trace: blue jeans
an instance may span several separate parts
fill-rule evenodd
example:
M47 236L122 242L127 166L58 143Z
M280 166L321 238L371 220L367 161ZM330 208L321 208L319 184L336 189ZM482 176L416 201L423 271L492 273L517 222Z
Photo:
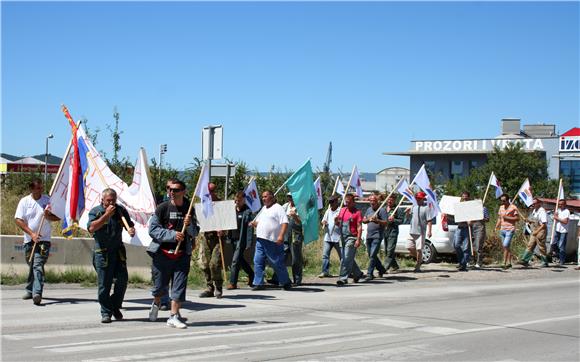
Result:
M274 242L265 239L257 238L256 243L256 247L254 257L254 277L253 284L256 286L264 284L264 272L267 258L272 266L279 281L283 286L290 283L289 275L285 265L285 260L284 245L278 245Z
M97 273L98 293L98 300L101 307L101 316L111 316L113 311L121 308L127 287L128 278L128 274L126 262L125 248L107 251L95 251L93 254L93 265ZM113 279L115 279L113 293L111 296L110 291L113 283Z
M500 233L501 240L502 242L502 246L505 248L509 248L511 243L511 241L515 233L515 231L501 230Z
M186 295L187 282L190 269L191 255L183 255L176 259L171 259L165 256L161 250L153 255L151 268L153 280L153 285L152 292L153 296L160 297L167 294L171 281L171 292L170 299L180 303L185 301Z
M349 275L352 274L354 278L362 278L363 274L355 260L356 254L356 249L354 245L357 238L349 237L344 240L344 245L342 249L342 256L340 268L340 273L339 280L347 281Z
M559 263L560 265L564 265L566 258L566 253L567 235L568 233L555 232L554 241L554 243L558 246L559 254Z
M454 247L456 251L458 262L461 267L466 268L470 260L471 253L471 249L469 241L469 230L466 226L466 228L457 228L457 229L454 235Z
M367 238L366 243L367 252L369 257L369 263L367 271L367 276L373 276L374 269L377 268L379 274L384 274L386 271L378 257L379 251L381 246L382 238Z
M332 242L324 241L323 244L322 267L322 272L325 274L329 274L330 262L330 255L332 250L334 249L338 253L340 261L341 259L342 261L342 256L341 249L339 243L340 242Z
M50 242L43 241L38 243L35 248L33 260L29 262L31 252L35 242L31 242L24 244L24 255L29 268L28 281L27 279L26 291L34 295L42 295L44 283L44 266L46 263L49 255L50 247Z

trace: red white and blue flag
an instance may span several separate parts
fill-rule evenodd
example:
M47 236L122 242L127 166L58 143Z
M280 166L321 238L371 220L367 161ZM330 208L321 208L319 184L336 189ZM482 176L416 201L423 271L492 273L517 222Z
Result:
M403 179L399 184L397 188L397 192L398 192L410 201L415 207L417 204L417 202L414 196L413 190L411 188L406 179Z
M495 188L495 195L496 199L502 196L503 194L503 192L500 181L496 178L495 173L494 175L493 171L490 177L489 184Z
M531 186L529 181L530 180L526 178L526 179L520 188L518 192L518 195L524 204L528 207L530 207L533 203L533 198L531 190Z
M246 203L249 209L254 213L259 211L261 207L261 204L255 179L252 179L247 186L244 192Z
M427 197L427 203L430 208L432 217L436 217L435 216L442 211L441 210L438 204L437 196L431 187L429 179L424 164L415 177L414 182L418 186L426 193Z

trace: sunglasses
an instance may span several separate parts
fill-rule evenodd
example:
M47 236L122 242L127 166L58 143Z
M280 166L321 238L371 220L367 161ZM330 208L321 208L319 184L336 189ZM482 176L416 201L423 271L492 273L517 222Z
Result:
M168 188L169 192L173 192L175 193L183 191L183 189L181 188L169 188L169 190Z

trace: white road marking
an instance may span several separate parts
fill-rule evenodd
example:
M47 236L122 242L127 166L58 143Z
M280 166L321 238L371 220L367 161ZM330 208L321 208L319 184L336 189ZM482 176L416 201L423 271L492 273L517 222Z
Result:
M419 324L411 322L404 321L385 318L380 318L382 319L372 319L365 322L375 324L392 327L399 328L407 329L411 328L415 328L423 326L423 324Z
M336 312L319 312L315 313L310 313L309 315L311 316L327 318L342 320L358 320L372 318L372 316L357 314L350 313Z

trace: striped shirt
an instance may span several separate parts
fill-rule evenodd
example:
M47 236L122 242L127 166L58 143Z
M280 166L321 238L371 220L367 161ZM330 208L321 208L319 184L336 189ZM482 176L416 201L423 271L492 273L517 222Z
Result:
M514 231L515 229L515 225L517 221L511 222L504 219L504 216L508 216L513 217L518 215L518 211L516 206L512 204L510 205L509 205L507 209L502 204L500 207L498 213L499 216L501 221L501 230L510 231Z

